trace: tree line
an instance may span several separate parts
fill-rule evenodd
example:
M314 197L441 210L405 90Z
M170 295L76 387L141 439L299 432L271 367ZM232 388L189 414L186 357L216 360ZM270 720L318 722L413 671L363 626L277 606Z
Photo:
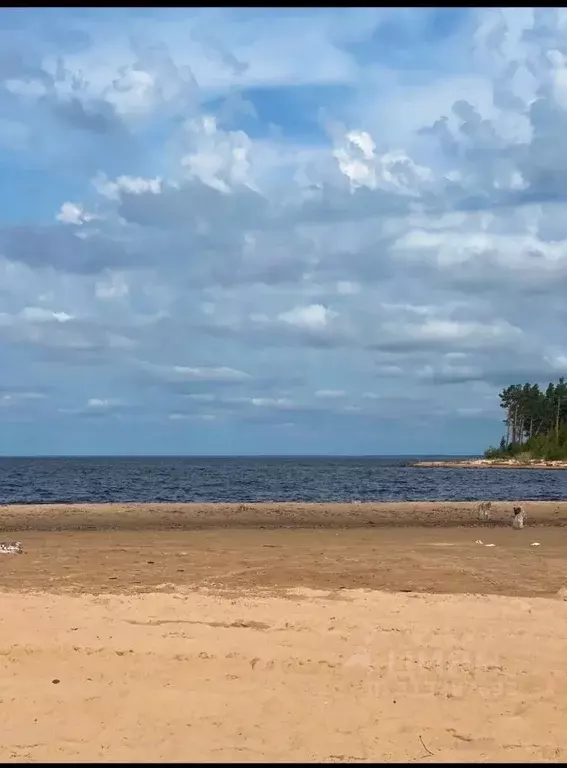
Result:
M485 453L485 457L512 456L523 455L527 458L531 457L550 460L567 458L567 385L563 377L556 383L550 383L544 391L538 384L516 384L508 386L499 394L500 404L506 414L504 421L506 432L501 441L499 448L489 448Z

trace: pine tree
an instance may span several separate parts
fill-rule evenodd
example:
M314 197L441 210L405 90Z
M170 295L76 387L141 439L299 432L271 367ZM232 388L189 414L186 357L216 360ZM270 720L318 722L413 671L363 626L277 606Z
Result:
M511 384L499 393L500 405L505 411L506 434L501 439L499 449L489 449L486 454L497 455L524 453L539 458L567 458L567 383L562 376L557 383L550 382L545 391L541 390L539 384Z

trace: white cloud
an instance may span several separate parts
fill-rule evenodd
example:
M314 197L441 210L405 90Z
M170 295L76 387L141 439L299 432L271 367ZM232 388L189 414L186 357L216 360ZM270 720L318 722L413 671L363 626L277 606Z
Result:
M206 116L197 121L192 121L187 124L187 132L194 142L195 149L181 157L181 165L189 178L196 179L222 193L229 193L235 187L242 185L255 189L255 185L250 175L251 165L248 157L251 147L251 141L243 131L228 132L218 131L216 117Z
M107 409L118 403L110 399L89 398L87 402L87 408L92 409Z
M318 331L326 329L331 321L337 317L338 313L320 304L313 304L306 306L299 306L278 315L278 319L283 322L301 329L309 331Z
M218 367L192 367L176 365L172 367L172 373L185 380L192 381L207 381L211 382L218 381L242 381L250 378L249 374L239 370L224 366Z
M561 353L560 354L550 355L546 355L545 358L546 362L550 365L553 370L567 375L567 354Z
M320 398L332 398L330 399L340 398L344 397L347 393L343 390L325 389L320 389L315 392L315 397Z
M484 344L504 339L516 338L522 335L522 330L505 321L498 320L491 323L469 322L462 322L447 320L438 320L428 319L422 324L408 325L402 329L409 336L427 341L456 341L463 342L471 340L480 344Z
M95 216L84 211L81 206L70 202L66 202L62 204L60 212L57 214L56 219L61 222L67 224L81 225L96 218Z
M0 390L0 407L7 408L14 408L31 401L39 401L43 400L47 397L44 393L31 391L5 390Z
M41 307L25 306L19 313L19 317L24 320L34 323L42 323L46 322L65 323L70 321L74 318L67 313L62 311L53 311Z
M516 379L553 377L566 367L562 328L567 317L567 220L563 209L567 179L566 16L562 10L480 9L455 10L454 29L441 37L431 10L363 9L305 11L181 10L175 20L156 10L151 23L123 9L120 23L61 15L62 39L56 46L45 31L23 27L18 49L4 36L0 94L0 143L11 150L12 195L0 231L0 350L6 365L22 372L24 392L58 381L52 405L80 414L117 411L122 403L140 403L140 417L164 422L191 419L191 431L217 416L219 430L249 418L259 429L289 420L292 409L321 436L322 425L348 418L358 445L368 448L366 416L404 414L404 402L428 415L469 413L484 419L498 388ZM84 46L64 50L74 24L85 35ZM96 392L118 392L116 403L84 392L84 378ZM33 206L26 198L30 167L37 168ZM242 446L257 439L242 426Z
M249 401L254 407L258 407L262 408L266 407L273 408L280 408L287 409L293 406L292 401L287 398L270 398L252 397Z
M168 419L172 421L184 421L197 420L205 422L210 422L218 420L216 414L190 414L175 412L168 414Z
M8 79L4 81L4 87L11 93L32 100L46 95L47 89L45 84L36 79L32 78L25 80L15 78L13 79Z
M366 186L373 189L377 185L376 174L373 162L375 146L371 136L365 132L359 132L351 131L345 135L345 145L334 150L334 155L337 160L340 170L349 180L353 189L360 186Z
M122 175L118 177L113 181L107 178L104 173L100 173L92 181L93 185L100 195L111 200L119 200L122 193L134 195L149 194L159 195L162 190L162 182L161 178L147 179Z

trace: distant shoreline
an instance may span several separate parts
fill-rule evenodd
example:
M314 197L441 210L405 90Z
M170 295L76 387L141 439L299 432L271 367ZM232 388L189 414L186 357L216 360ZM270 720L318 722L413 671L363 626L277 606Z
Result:
M468 468L529 469L538 469L563 470L567 469L567 460L550 461L538 460L496 459L491 459L477 458L479 459L449 460L421 460L409 463L409 466L420 468Z

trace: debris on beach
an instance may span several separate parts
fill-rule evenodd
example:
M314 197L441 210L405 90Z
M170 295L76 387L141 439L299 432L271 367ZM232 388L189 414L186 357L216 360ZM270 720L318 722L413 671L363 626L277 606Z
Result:
M21 542L0 542L0 554L23 554L23 546Z
M476 540L475 543L476 544L482 545L483 543L483 541L481 540Z
M540 543L538 542L533 542L532 541L531 546L540 546Z
M493 543L489 543L484 545L487 547L493 547L497 546Z

